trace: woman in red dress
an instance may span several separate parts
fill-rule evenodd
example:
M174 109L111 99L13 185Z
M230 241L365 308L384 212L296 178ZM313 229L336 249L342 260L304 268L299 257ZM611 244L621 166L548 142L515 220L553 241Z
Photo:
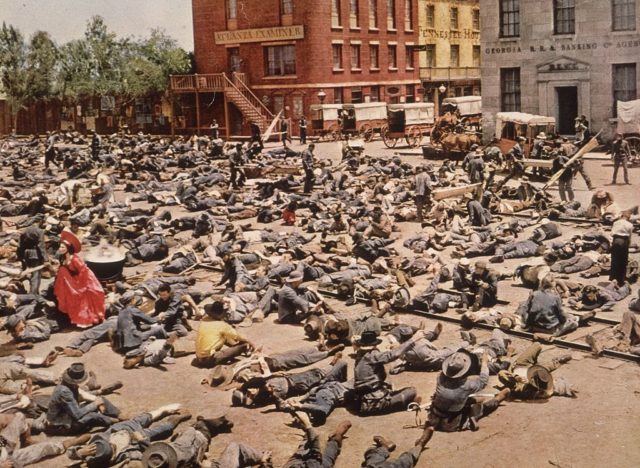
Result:
M93 273L77 254L81 249L81 243L75 235L67 231L62 231L59 251L61 264L57 274L54 286L54 293L57 300L58 310L69 316L70 321L79 327L85 328L103 322L105 314L105 296L101 285Z

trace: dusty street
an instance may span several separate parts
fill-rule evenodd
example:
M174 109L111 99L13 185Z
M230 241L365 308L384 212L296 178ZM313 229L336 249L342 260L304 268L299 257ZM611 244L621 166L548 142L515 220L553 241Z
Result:
M576 399L555 397L544 403L507 402L496 413L481 421L478 432L436 433L421 458L418 467L445 467L635 467L640 459L640 368L638 364L605 358L596 359L587 353L572 351L573 360L556 371L580 390ZM215 416L225 414L236 423L232 434L216 437L211 444L213 454L218 454L230 441L244 441L259 449L273 451L274 466L280 466L294 450L302 438L302 431L290 426L291 416L274 410L273 406L255 410L230 407L230 393L200 384L208 372L190 366L191 357L181 358L165 369L145 368L127 371L122 368L122 357L114 353L107 344L100 344L79 360L96 373L102 385L121 379L125 385L112 399L128 417L168 403L180 402L195 415ZM323 444L339 422L347 418L353 423L336 466L350 468L359 466L364 452L378 433L398 443L394 456L410 448L420 433L413 413L398 413L385 416L361 418L340 408L332 413L325 425L319 428ZM263 322L241 330L267 353L305 346L301 327L274 324L275 315L271 315ZM415 385L424 401L428 401L435 388L437 373L405 373L389 378L396 387ZM639 204L640 168L630 169L631 185L607 186L623 209ZM510 303L501 307L514 310L530 291L509 280L500 281L499 297ZM612 165L608 160L590 159L585 164L597 188L610 181ZM37 344L34 349L26 352L27 356L43 355L51 349L69 342L76 332L55 334L49 342ZM394 246L401 255L414 255L402 246L403 239L421 229L418 223L400 223L400 233ZM337 160L339 156L338 143L320 143L316 151L317 157ZM458 326L444 322L444 331L438 340L439 345L459 341ZM210 288L219 279L219 273L201 270L196 273L199 287ZM365 154L391 157L393 152L377 141L367 145ZM601 314L619 320L631 297L637 296L637 285L633 285L632 296L617 304L614 311ZM579 175L574 184L577 199L586 203L591 197ZM587 224L579 225L562 224L563 239L592 227ZM397 319L413 324L423 321L430 330L436 321L402 313ZM511 272L521 261L509 260L494 266L499 272ZM52 369L62 372L74 359L60 356ZM364 305L348 306L333 300L333 305L340 310L363 311ZM68 460L60 457L40 465L44 467L62 467ZM583 341L589 331L581 328L569 336L572 341ZM411 293L423 291L428 282L419 276ZM153 270L154 263L126 270L127 274ZM402 160L415 164L424 161L420 156L402 155ZM558 354L564 351L552 346L544 346L544 353ZM479 341L490 335L488 331L476 330ZM526 346L526 340L514 339L516 349ZM186 211L173 209L173 215L187 215ZM120 202L126 195L120 190L115 193ZM490 392L497 379L493 378L485 392ZM350 376L353 362L347 348ZM447 260L452 248L448 247L442 254ZM274 223L280 229L294 230ZM9 340L3 332L1 341ZM425 420L424 412L416 417ZM193 339L195 330L187 339ZM640 260L636 253L631 257Z

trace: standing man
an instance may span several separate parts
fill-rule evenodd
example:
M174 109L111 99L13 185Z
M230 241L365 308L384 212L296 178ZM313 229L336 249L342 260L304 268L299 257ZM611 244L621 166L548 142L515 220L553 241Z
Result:
M308 147L302 154L302 163L305 174L304 185L304 193L311 193L315 179L313 164L314 166L313 151L316 145L312 143L308 145Z
M299 120L300 138L300 144L306 144L307 132L307 123L306 118L303 114Z
M283 118L282 117L280 122L281 136L281 140L284 146L286 147L288 141L292 144L292 140L289 134L289 125L287 120Z
M629 220L629 213L624 213L621 218L614 222L612 228L611 232L613 240L611 246L611 265L609 279L617 281L618 286L622 286L626 280L626 276L629 252L630 241L633 229L633 225Z
M217 140L219 137L219 126L216 119L213 119L211 125L210 124L211 138L213 140Z
M33 225L24 230L21 234L19 239L19 243L17 251L17 258L21 261L23 270L40 267L45 264L48 259L44 242L44 233L42 229ZM32 271L30 281L30 294L38 295L39 291L42 274L41 269Z
M94 162L98 160L99 152L100 154L101 144L101 138L98 133L94 130L91 131L92 136L91 145L92 157Z
M231 184L233 189L237 189L243 186L246 179L244 172L241 166L244 164L244 158L242 150L242 143L237 143L235 148L230 152L229 157L229 161Z
M428 209L431 202L432 187L431 178L431 174L434 170L432 164L421 166L421 170L415 177L415 200L417 211L417 221L422 224L423 220L423 209L426 204Z
M44 162L45 166L45 170L49 169L49 164L52 163L59 168L58 164L55 161L56 152L55 148L55 144L57 140L57 135L55 131L53 132L47 132L47 137L45 147L45 154L44 152L45 160Z
M561 200L565 202L574 200L574 194L572 189L573 171L571 167L566 165L569 159L566 155L554 151L552 154L554 157L552 168L554 174L562 170L563 171L558 181L559 192Z
M252 120L250 123L251 135L250 147L252 146L254 142L256 142L260 148L261 152L264 148L264 146L261 135L261 130L257 122Z
M623 139L623 135L616 132L612 146L612 157L614 164L614 170L611 185L615 185L617 180L617 175L620 164L623 167L625 184L630 184L628 177L628 172L627 161L630 156L630 148L628 142Z

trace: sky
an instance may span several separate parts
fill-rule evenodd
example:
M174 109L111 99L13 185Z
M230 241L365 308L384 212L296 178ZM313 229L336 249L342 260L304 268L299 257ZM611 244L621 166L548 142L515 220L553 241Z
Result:
M17 27L27 39L37 30L48 31L58 44L82 37L89 18L95 15L103 16L109 29L119 36L148 36L149 31L154 28L163 28L169 36L177 40L180 46L189 51L193 51L193 41L191 0L0 0L0 21Z

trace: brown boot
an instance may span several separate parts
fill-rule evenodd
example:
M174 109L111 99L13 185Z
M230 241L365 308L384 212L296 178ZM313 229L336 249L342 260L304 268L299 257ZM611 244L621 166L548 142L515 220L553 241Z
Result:
M434 340L438 338L441 333L443 329L443 327L442 323L437 323L437 324L432 331L432 336L433 336L432 340Z
M345 345L343 344L339 344L327 350L329 356L335 355L335 354L344 350L345 349Z
M431 426L426 426L420 438L415 442L415 446L417 446L421 448L423 451L429 441L432 437L434 432L434 428Z
M396 448L396 444L390 440L385 438L382 436L374 436L374 439L373 437L374 442L377 446L386 448L389 452L393 452Z
M593 353L597 356L601 355L604 350L603 346L601 344L596 338L594 335L590 334L586 336L585 340L586 342L590 347Z
M130 357L124 359L123 367L126 369L131 369L135 367L139 364L144 361L145 356L143 355L144 354L136 356Z
M90 391L94 391L100 389L101 387L102 386L97 383L97 378L94 372L90 370L89 374L89 378L87 381L86 386L89 390Z
M330 441L332 439L337 441L339 445L341 445L345 435L352 426L352 422L345 420L340 423L336 428L332 435L329 436Z

